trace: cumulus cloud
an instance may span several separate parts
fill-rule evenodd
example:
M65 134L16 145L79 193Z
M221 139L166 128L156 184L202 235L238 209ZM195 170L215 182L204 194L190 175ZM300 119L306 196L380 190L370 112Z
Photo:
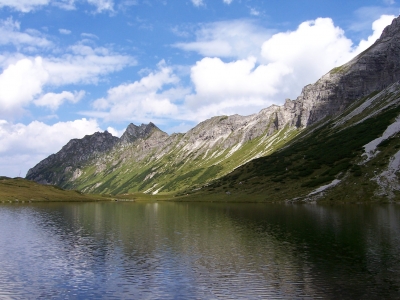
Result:
M216 97L221 98L221 93L227 98L253 98L266 97L276 93L275 85L280 81L281 77L292 71L288 68L278 64L260 65L256 66L256 60L253 56L249 58L228 63L224 63L220 58L205 58L198 62L191 70L191 78L195 87L196 93L205 97L202 102L201 105L206 101L214 102Z
M123 84L108 90L107 97L98 99L93 104L93 108L97 111L93 112L86 112L86 114L105 118L107 120L121 121L142 120L154 120L154 118L162 118L167 116L172 117L178 113L178 109L174 101L178 99L182 99L189 91L178 87L179 79L173 72L172 68L167 66L163 60L158 65L158 69L143 77L141 80L130 83Z
M274 34L260 45L258 59L250 55L246 58L230 61L224 61L219 58L206 57L199 61L191 69L191 79L196 92L186 97L185 103L189 109L187 114L198 121L216 114L251 113L270 105L282 103L286 97L293 99L299 95L302 87L315 81L331 69L346 62L372 44L380 35L384 27L392 22L393 16L383 16L373 23L373 34L366 40L355 46L345 35L344 31L335 25L330 18L321 18L311 21L303 22L296 30ZM241 55L245 57L245 52Z
M43 67L43 60L39 57L32 60L26 59L19 60L16 64L11 65L0 74L0 86L2 87L0 90L0 117L6 117L12 112L20 114L23 107L33 100L35 96L41 94L43 85L49 80L49 75Z
M387 25L391 24L392 20L396 17L393 15L382 15L379 19L374 21L372 25L373 33L373 34L368 37L367 40L361 40L358 46L354 52L356 54L360 53L365 50L373 44L380 36L383 30Z
M35 121L27 125L10 123L4 120L0 120L0 162L2 174L8 174L8 176L25 176L27 170L49 155L58 151L71 139L76 138L81 138L85 135L92 134L97 131L102 131L96 121L84 119L66 122L60 122L53 125L48 125L41 122Z
M291 70L290 75L285 78L285 84L291 86L298 94L300 88L305 85L314 82L322 75L334 67L342 64L352 58L352 41L345 36L343 30L338 27L335 27L332 20L328 18L318 18L317 20L304 22L294 31L275 34L268 40L263 43L261 51L263 62L267 64L274 63L279 63ZM295 96L295 93L289 96Z
M268 39L271 35L271 31L265 29L256 25L252 22L247 20L236 20L232 21L226 21L203 24L196 32L196 42L180 43L173 44L173 46L186 51L194 51L204 56L215 57L227 57L246 58L250 55L259 56L260 48L264 41Z
M231 4L233 0L223 0L224 3L229 5L230 4Z
M72 103L76 103L80 101L84 96L85 95L85 91L78 91L80 92L75 91L74 93L66 91L64 91L60 93L48 93L44 95L43 95L38 99L34 101L34 104L38 106L42 106L47 107L54 111L58 109L65 101L68 101Z
M277 62L266 65L257 64L254 56L249 58L226 63L218 58L205 58L198 62L191 70L191 79L195 88L195 93L186 97L186 104L188 108L188 119L193 119L200 121L213 115L232 114L238 113L243 114L249 114L274 103L268 100L278 92L278 86L284 76L291 72L290 68Z

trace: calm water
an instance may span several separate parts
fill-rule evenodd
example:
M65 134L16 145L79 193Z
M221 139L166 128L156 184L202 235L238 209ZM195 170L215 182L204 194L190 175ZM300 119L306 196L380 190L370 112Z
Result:
M0 204L0 298L30 298L85 299L89 298L124 299L315 299L400 299L400 205L327 206L309 205L290 205L187 203L119 203Z

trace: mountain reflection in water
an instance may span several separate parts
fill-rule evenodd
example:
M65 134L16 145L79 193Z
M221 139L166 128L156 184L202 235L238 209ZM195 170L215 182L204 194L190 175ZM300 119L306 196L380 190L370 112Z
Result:
M341 206L208 203L119 203L52 203L0 205L0 298L54 298L206 299L257 299L282 298L367 299L400 298L400 205L345 205Z

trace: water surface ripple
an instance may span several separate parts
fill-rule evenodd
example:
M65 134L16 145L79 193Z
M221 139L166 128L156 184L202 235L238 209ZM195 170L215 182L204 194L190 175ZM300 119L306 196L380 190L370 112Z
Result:
M266 299L400 299L400 205L346 205L342 206L188 203L62 203L0 204L0 299L89 299Z

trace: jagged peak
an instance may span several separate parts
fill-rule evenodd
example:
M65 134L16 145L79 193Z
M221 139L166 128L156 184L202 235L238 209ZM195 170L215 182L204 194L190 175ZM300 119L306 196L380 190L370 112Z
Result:
M391 24L386 27L385 28L382 33L380 38L378 41L384 38L392 37L397 33L399 33L400 29L400 16L394 18Z
M154 123L150 122L147 124L142 123L140 126L138 126L132 123L130 123L123 134L120 139L122 143L132 143L136 141L137 139L141 138L143 139L148 137L157 131L166 134L157 127Z

